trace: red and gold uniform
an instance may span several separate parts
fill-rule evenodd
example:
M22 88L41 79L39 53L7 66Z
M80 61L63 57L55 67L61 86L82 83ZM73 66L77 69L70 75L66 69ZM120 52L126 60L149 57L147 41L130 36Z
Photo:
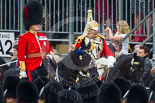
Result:
M104 36L97 34L97 37L92 39L94 41L93 42L94 46L92 51L96 58L101 58L103 55L103 53L106 58L110 56L113 56L113 54L111 50L109 49L105 41ZM79 36L76 41L74 48L74 49L80 47L81 45L81 41L85 38L87 38L91 39L91 38L88 37L90 36L86 35L81 35L83 36ZM98 54L99 56L100 57L97 56Z
M19 37L18 48L18 64L20 69L23 63L24 64L25 62L25 67L29 80L30 81L31 81L31 77L30 72L31 71L35 70L37 67L41 66L43 57L45 57L47 54L52 53L53 53L53 51L47 39L46 35L38 32L32 32L30 31L24 34Z
M86 46L89 42L90 40L91 44L90 50L91 50L93 55L95 59L94 62L96 65L99 75L99 77L103 78L101 77L103 77L104 69L102 69L100 71L100 67L101 69L104 64L105 65L109 68L113 67L114 66L115 58L114 59L112 51L108 48L108 47L105 40L104 36L98 34L99 30L99 26L97 22L94 20L92 20L88 22L86 26L87 26L87 34L83 35L78 37L75 43L74 48L75 49L81 46L81 43L84 39ZM104 57L103 55L104 53ZM104 58L105 57L107 58Z

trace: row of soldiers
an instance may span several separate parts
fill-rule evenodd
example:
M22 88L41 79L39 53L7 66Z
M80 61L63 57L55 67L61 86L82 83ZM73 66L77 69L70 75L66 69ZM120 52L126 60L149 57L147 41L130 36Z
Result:
M121 78L117 78L112 81L114 82L107 83L103 83L94 78L89 79L81 81L82 82L76 82L71 78L67 78L59 82L53 80L53 81L50 80L45 77L37 77L33 82L27 81L29 80L20 79L16 76L7 76L3 82L2 87L0 87L0 103L154 103L155 98L154 94L155 86L155 80L152 81L150 85L150 90L148 90L144 87L141 85L135 85L131 86L129 82L125 79Z

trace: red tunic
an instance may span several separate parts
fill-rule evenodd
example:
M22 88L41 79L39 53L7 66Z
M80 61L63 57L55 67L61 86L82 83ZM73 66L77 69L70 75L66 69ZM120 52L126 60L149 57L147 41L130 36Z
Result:
M103 41L103 48L101 52L100 53L100 59L103 55L104 54L106 58L110 56L113 56L113 53L112 52L108 47L103 36L99 35L98 35ZM74 48L77 48L81 46L81 42L83 38L84 39L85 36L88 36L86 35L83 35L79 37L78 38L75 44Z
M20 68L20 64L19 62L21 61L25 62L26 66L26 70L30 81L31 81L30 71L33 70L34 70L38 67L41 66L42 61L42 57L41 56L39 57L26 58L26 55L29 54L44 52L48 53L47 54L51 51L53 52L53 51L47 39L46 35L38 32L36 37L35 34L31 33L32 32L28 32L24 34L19 37L18 45L18 65ZM39 45L40 42L40 47ZM37 37L37 39L35 38ZM38 41L36 40L38 39Z

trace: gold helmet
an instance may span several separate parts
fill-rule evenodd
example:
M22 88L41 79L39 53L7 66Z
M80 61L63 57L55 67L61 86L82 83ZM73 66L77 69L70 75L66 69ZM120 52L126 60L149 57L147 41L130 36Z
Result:
M90 23L89 21L87 27L88 31L92 29L94 30L98 30L99 28L98 24L95 20L91 20Z

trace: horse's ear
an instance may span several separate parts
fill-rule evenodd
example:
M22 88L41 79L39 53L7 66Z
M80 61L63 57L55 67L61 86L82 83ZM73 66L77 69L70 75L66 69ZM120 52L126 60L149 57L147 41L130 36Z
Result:
M81 43L81 47L82 49L85 45L85 39L83 39Z
M137 53L134 53L133 56L135 58L137 58Z
M133 56L135 63L136 61L140 62L141 66L143 67L145 59L142 57L136 55L138 54L134 53Z
M83 50L88 49L90 49L91 45L90 39L88 38L84 38L81 43L81 47Z
M136 53L133 54L134 61L136 61L141 57L137 56L137 53Z

